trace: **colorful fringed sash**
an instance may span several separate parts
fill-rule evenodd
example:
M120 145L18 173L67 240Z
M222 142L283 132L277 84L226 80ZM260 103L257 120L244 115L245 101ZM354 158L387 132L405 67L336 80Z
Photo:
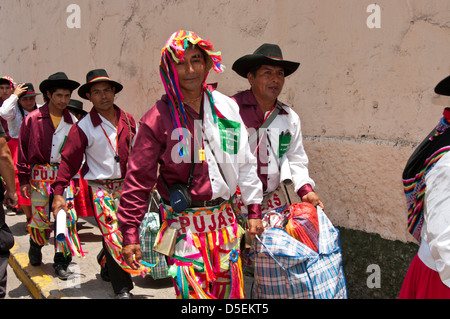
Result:
M239 239L243 232L237 223L229 202L215 207L192 209L186 209L182 214L177 214L168 206L164 206L164 216L162 225L156 241L160 242L166 228L171 227L178 229L178 233L174 255L169 260L169 272L174 279L175 289L179 298L188 299L241 299L245 297L243 285L243 278L239 248Z
M134 270L126 264L122 254L122 247L123 237L118 226L118 222L116 214L120 197L123 180L106 180L102 181L88 181L88 185L91 187L92 193L92 200L94 204L94 214L98 225L103 237L104 241L109 252L121 267L123 269L127 272L133 275L140 275L144 277L152 269L150 268L156 265L141 266L138 270Z
M61 242L57 241L57 250L65 253L67 257L69 250L73 256L81 257L85 257L85 252L83 251L77 230L77 216L74 203L74 191L75 187L73 181L71 181L69 186L66 189L65 197L68 210L67 215L67 224L65 236L65 240Z
M59 165L34 165L32 169L32 179L30 180L31 188L31 196L32 216L28 224L28 229L31 239L39 245L46 245L50 237L52 230L50 219L51 209L49 205L51 190L51 183L55 181ZM58 242L54 249L63 252L66 257L71 253L72 255L84 258L85 254L81 246L76 227L77 216L73 203L73 194L74 186L72 180L70 184L66 189L66 200L69 211L67 221L67 229L64 242Z
M403 173L403 180L404 190L406 197L408 213L408 231L420 242L421 232L423 222L423 202L426 189L425 178L426 174L431 170L440 158L450 150L450 130L447 130L450 125L450 110L446 109L442 118L437 126L417 148L411 156L407 164Z

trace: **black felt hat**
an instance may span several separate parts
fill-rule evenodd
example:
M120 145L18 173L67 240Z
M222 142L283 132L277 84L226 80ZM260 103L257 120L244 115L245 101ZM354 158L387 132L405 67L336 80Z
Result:
M272 65L279 66L283 68L285 72L285 76L288 76L296 71L301 63L284 60L283 59L282 51L278 45L265 43L255 50L253 54L246 55L240 58L233 63L232 69L242 77L247 78L247 74L253 67L261 65Z
M28 96L33 96L40 95L40 93L36 93L34 88L32 84L33 83L26 83L25 82L24 87L28 87L27 88L26 92L22 93L19 98L25 97Z
M449 76L444 79L440 81L437 85L434 90L436 94L448 96L450 96L450 76Z
M68 102L67 108L73 110L78 113L84 114L88 113L84 110L83 109L83 104L81 101L73 99L70 99L69 104Z
M81 84L73 80L70 80L64 72L58 72L52 75L50 75L47 79L42 82L41 83L39 87L40 91L44 94L46 94L49 89L53 87L60 88L68 89L72 91L79 87L80 85Z
M88 99L86 93L88 93L92 85L99 82L110 82L113 87L115 87L115 93L116 93L120 92L123 88L123 86L119 83L110 79L107 73L104 69L97 69L95 70L89 71L86 76L86 83L79 88L78 91L79 96L85 99Z

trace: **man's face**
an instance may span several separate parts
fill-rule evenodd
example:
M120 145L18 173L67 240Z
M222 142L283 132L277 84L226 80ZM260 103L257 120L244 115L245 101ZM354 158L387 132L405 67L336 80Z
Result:
M100 82L91 86L90 93L86 94L88 98L93 104L95 109L99 111L106 111L114 106L115 88L111 86L111 84L107 82Z
M256 73L256 76L250 73L248 75L248 79L252 87L252 91L256 97L263 99L271 100L275 100L281 92L284 85L285 80L284 73L284 69L278 66L262 65Z
M1 97L3 101L9 98L13 92L13 90L10 86L9 84L0 84L0 97Z
M205 78L206 72L206 63L200 49L194 47L186 50L184 54L184 60L178 64L175 64L175 68L177 72L178 76L179 84L181 90L184 95L189 92L198 94L199 89L201 89L201 85Z
M49 105L51 107L53 107L59 110L64 110L67 106L70 100L71 96L71 91L68 89L58 89L52 94L48 91L47 90L47 95L50 100Z
M24 96L19 99L20 105L22 105L23 109L24 109L29 112L31 112L33 109L36 103L36 96Z

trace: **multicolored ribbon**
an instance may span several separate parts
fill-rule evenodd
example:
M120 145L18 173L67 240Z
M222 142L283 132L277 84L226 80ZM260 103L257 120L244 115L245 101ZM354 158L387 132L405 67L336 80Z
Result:
M66 189L66 204L68 209L67 216L67 226L65 236L65 240L61 242L57 241L56 244L60 251L63 251L66 257L71 251L72 256L85 257L86 253L83 251L77 230L77 216L75 208L74 199L74 194L73 190L76 189L72 180L69 185Z
M203 81L203 89L208 95L212 107L214 103L210 93L205 84L206 78L211 68L218 73L223 72L224 68L221 62L222 60L220 52L215 52L211 43L202 39L197 35L191 31L181 30L172 34L166 43L162 50L160 64L160 75L169 99L170 112L174 128L178 135L179 145L179 152L180 156L188 156L187 139L182 138L183 128L187 128L187 124L186 113L184 109L183 102L184 98L179 86L178 77L174 65L180 63L183 59L185 50L191 45L195 45L206 52L209 58L206 64L207 72Z
M92 199L94 203L94 214L108 250L111 255L121 267L123 269L127 272L133 275L140 275L144 277L149 273L152 267L157 266L152 264L141 265L139 269L135 270L126 264L122 254L122 250L123 236L119 229L118 220L116 214L118 206L118 200L121 194L121 189L122 181L110 182L102 184L88 182L92 190Z
M421 231L423 224L423 203L426 189L425 176L434 166L439 160L443 156L450 150L450 132L448 129L450 126L450 110L445 108L444 114L435 128L429 135L417 148L411 156L404 170L402 177L408 212L408 221L407 219L408 230L419 243L421 239Z
M233 214L230 210L230 203L226 203L215 207L209 207L194 209L188 209L180 214L174 213L170 207L164 206L164 222L162 226L162 236L164 236L164 229L168 227L181 227L178 232L174 255L167 260L170 266L168 272L174 279L175 288L178 298L189 299L245 299L243 276L239 247L239 239L244 233L243 229L239 227ZM206 231L196 231L200 228ZM226 225L220 224L226 222Z
M50 210L49 203L51 191L51 185L54 180L31 180L31 193L32 215L28 225L28 231L32 240L37 244L42 246L47 244L52 232L52 228L50 218ZM66 257L70 254L80 257L86 257L81 245L76 228L77 216L74 206L74 185L72 180L70 184L66 189L66 200L68 208L67 228L64 241L60 242L56 241L55 249L64 253ZM54 170L57 171L58 166L41 165L38 167L34 167L34 169L41 169L50 171Z

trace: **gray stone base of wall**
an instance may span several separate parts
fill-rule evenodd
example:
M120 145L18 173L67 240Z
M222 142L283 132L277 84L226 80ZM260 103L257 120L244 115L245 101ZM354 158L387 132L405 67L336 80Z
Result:
M400 291L405 276L411 262L418 249L418 245L414 243L407 243L383 239L378 235L340 227L336 227L340 232L344 271L346 278L348 294L349 299L396 299Z

